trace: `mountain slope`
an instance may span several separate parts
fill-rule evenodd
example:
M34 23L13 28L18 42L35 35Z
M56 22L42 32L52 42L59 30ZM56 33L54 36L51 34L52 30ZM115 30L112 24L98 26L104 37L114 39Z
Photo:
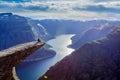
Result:
M80 48L75 51L70 55L66 57L48 70L45 75L38 79L41 80L119 80L120 78L120 57L120 28L115 28L117 29L112 30L112 32L105 37L105 38L87 43Z
M0 50L8 48L17 44L19 44L25 42L33 41L34 39L34 34L31 29L31 27L27 22L27 20L23 17L15 15L14 15L11 13L4 13L0 15Z
M96 25L96 27L94 27L85 31L81 32L83 33L78 34L71 38L72 40L72 44L69 46L75 49L79 48L80 47L86 43L86 42L90 42L90 41L98 39L107 36L105 35L109 35L108 34L113 28L118 27L120 26L119 20L118 22L116 21L106 21L106 22L99 24Z
M37 40L37 38L43 39L41 38L44 38L39 35L42 35L47 36L45 35L44 34L46 33L44 29L42 28L43 26L39 24L39 27L38 25L36 30L36 25L34 25L24 17L12 14L13 13L1 13L0 16L0 50L2 50L13 46L19 44L23 43ZM51 56L55 55L55 52L53 50L49 50L49 49L45 47L41 49L38 50L40 51L34 52L36 53L32 55L28 58L27 59L27 60L32 59L32 60L39 57L39 58L42 57L49 57L49 55Z

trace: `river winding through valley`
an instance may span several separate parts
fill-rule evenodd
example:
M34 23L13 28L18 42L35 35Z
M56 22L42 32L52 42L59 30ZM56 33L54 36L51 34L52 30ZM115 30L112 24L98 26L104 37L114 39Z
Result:
M54 39L49 40L47 43L48 44L52 46L54 48L52 48L55 52L56 50L56 55L54 57L50 58L40 61L26 62L22 63L17 67L16 68L17 74L20 79L21 80L35 80L39 77L43 75L49 68L50 67L54 65L56 63L62 59L66 56L73 52L75 50L73 49L66 47L72 43L71 41L71 37L75 35L71 34L65 34L67 35L62 35L58 36Z

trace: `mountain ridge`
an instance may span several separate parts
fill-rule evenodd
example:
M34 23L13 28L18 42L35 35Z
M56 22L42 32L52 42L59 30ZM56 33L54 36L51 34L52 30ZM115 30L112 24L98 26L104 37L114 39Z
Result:
M104 38L99 40L96 40L92 42L84 44L83 46L75 51L71 54L67 56L62 60L53 66L40 78L38 80L118 80L120 79L119 74L120 76L120 70L119 72L120 66L120 58L119 60L120 54L120 28L115 28L117 29L111 30L113 31ZM45 76L49 77L46 79Z

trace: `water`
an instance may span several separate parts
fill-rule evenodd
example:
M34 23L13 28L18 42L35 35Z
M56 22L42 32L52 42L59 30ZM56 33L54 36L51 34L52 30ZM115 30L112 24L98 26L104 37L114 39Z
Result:
M49 68L49 67L53 65L62 59L67 55L71 53L71 52L75 50L67 47L70 43L71 45L71 40L70 38L75 35L69 34L71 35L69 35L64 35L58 36L54 39L48 41L47 43L53 46L53 47L52 49L57 52L56 56L55 56L51 58L40 61L34 62L26 62L21 64L16 68L17 72L18 77L19 75L20 80L35 80L39 77L43 75Z

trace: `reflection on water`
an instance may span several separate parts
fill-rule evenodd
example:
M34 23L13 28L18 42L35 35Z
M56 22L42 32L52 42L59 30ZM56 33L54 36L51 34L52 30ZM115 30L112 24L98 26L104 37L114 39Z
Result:
M55 60L59 61L61 59L72 52L74 50L72 49L67 47L70 43L71 45L71 41L70 38L74 35L63 35L56 37L56 39L53 39L47 42L49 44L53 46L53 50L57 52L57 55L53 58L57 58Z
M72 49L67 47L70 43L71 45L71 41L70 38L74 35L60 35L62 36L58 36L54 39L48 41L47 43L51 45L52 46L54 47L52 49L56 51L57 52L56 56L53 57L45 60L34 62L27 62L27 63L25 62L21 64L16 68L18 76L19 76L20 80L34 80L39 77L43 75L49 68L49 67L53 65L59 61L64 57L69 54L73 51L75 50Z

